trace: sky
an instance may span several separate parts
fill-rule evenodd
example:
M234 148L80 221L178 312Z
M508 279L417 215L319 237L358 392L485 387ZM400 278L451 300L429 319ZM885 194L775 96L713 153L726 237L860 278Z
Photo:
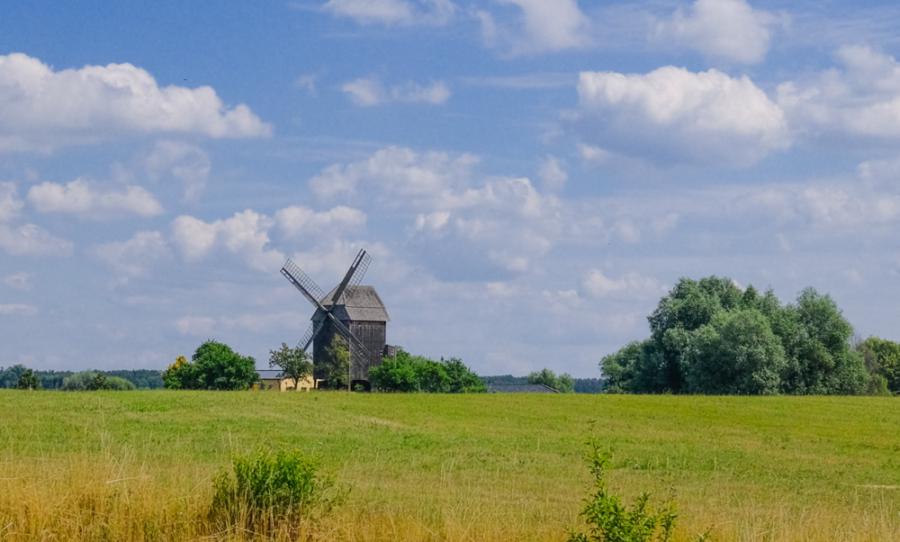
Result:
M266 365L269 350L301 339L313 310L278 272L286 257L294 260L326 291L338 282L360 247L375 257L364 282L376 287L390 314L388 342L425 356L460 357L480 374L522 374L545 367L583 377L599 377L599 359L649 332L645 317L680 277L728 276L740 285L772 290L787 303L808 285L832 296L860 335L900 339L900 10L894 2L728 0L595 2L582 0L299 0L288 2L34 2L6 4L0 23L0 366L18 363L41 369L162 368L212 337Z

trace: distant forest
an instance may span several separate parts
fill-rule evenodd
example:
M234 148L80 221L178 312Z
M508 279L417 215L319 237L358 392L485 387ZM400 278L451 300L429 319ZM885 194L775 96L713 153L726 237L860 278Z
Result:
M163 388L163 383L161 372L157 370L112 370L110 371L95 371L98 373L110 377L119 377L129 381L134 384L137 389L156 389ZM34 374L40 382L42 389L56 390L62 388L64 379L73 375L77 371L47 371L35 370ZM21 365L16 365L6 368L0 367L0 388L15 388L20 376L27 368Z
M574 393L600 393L603 389L603 380L599 378L574 378ZM511 375L498 375L494 376L487 376L481 377L486 385L522 385L529 384L529 376L523 376L519 377Z

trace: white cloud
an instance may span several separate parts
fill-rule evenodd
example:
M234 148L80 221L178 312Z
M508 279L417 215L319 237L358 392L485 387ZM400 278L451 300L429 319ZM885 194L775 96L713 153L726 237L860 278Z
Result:
M597 298L620 297L650 298L665 293L666 289L664 285L652 277L646 277L634 272L628 273L618 278L613 278L596 269L592 269L586 275L582 282L583 289L590 295Z
M210 317L190 316L185 316L180 318L175 322L175 326L180 334L194 336L209 338L212 334L215 328L216 320Z
M118 273L127 278L132 277L141 277L146 275L150 267L156 262L169 256L170 252L166 241L161 233L157 231L143 231L135 234L131 239L121 242L113 242L100 245L95 248L95 254L103 261L109 265Z
M324 10L338 16L350 18L360 24L379 24L387 26L444 25L453 17L456 11L456 5L450 0L329 0L323 5Z
M472 155L464 154L453 157L447 153L439 152L418 153L409 148L399 147L387 147L377 151L365 160L344 165L333 164L308 181L312 190L318 197L329 198L355 194L360 186L374 188L388 200L395 197L405 199L394 201L393 206L405 200L419 201L424 199L432 200L454 186L462 186L468 178L472 168L479 160Z
M326 211L318 212L303 206L291 206L275 212L275 222L284 236L290 237L333 236L364 227L367 219L365 212L346 206L338 206Z
M89 182L79 178L64 185L47 181L34 186L27 193L27 200L41 213L56 213L71 214L89 218L101 218L111 216L132 214L144 217L156 216L163 212L162 207L153 195L139 186L128 186L123 190L101 191Z
M0 304L0 316L31 316L37 314L38 311L36 307L26 304Z
M547 156L542 161L539 168L538 175L542 182L545 189L552 191L560 190L565 184L568 178L568 175L563 164L554 156Z
M783 111L747 77L733 78L716 70L696 73L680 68L667 66L642 75L611 72L581 72L578 87L581 114L577 120L586 137L596 139L599 146L654 161L669 162L687 161L705 163L714 162L748 164L758 160L773 151L786 148L790 143L788 127Z
M240 256L249 266L262 271L270 271L277 268L285 259L282 253L269 247L270 240L267 234L274 222L268 217L249 209L238 213L227 219L210 222L184 215L177 218L172 222L173 240L185 259L192 261L198 261L203 259L216 249L222 249L228 253Z
M359 78L344 84L341 89L351 100L356 105L362 107L372 107L394 102L405 103L417 103L435 105L440 105L446 102L450 97L451 93L448 87L444 82L438 81L423 85L418 83L410 82L387 89L377 78Z
M17 189L15 184L10 182L0 182L0 222L8 221L18 215L24 203L17 197Z
M144 165L151 178L158 179L163 176L170 176L182 183L184 187L184 197L188 200L195 199L203 190L207 182L211 168L211 161L206 152L198 146L178 141L158 141L144 160Z
M783 83L777 88L778 102L788 115L794 128L808 137L828 136L837 138L840 144L857 141L859 137L896 141L900 136L900 63L893 57L863 46L842 47L836 54L840 69L831 69L811 77Z
M719 58L739 63L754 64L763 61L769 48L773 29L782 20L777 16L768 12L754 9L744 0L696 0L689 10L679 8L669 20L656 23L654 38L669 47L673 44L696 50L710 57Z
M305 91L309 95L314 97L317 93L317 87L318 75L310 73L311 74L302 74L296 77L294 81L294 87Z
M0 224L0 249L14 255L30 255L34 256L51 255L59 255L66 256L71 254L73 246L71 242L56 237L34 224L26 224L15 228Z
M590 45L590 21L581 11L576 0L555 0L551 2L544 0L496 0L501 4L514 6L520 10L520 18L515 25L498 24L493 14L483 10L476 11L475 16L480 21L483 39L488 46L507 50L513 54L520 54L561 51Z
M90 143L130 134L171 133L197 134L217 138L265 136L271 134L271 127L262 121L244 104L230 108L226 107L211 87L186 88L173 85L161 87L148 72L130 64L113 64L56 71L39 60L20 53L14 53L0 57L0 151L47 151L65 145Z
M19 272L3 277L2 281L6 286L20 290L30 290L31 288L32 274L27 272Z

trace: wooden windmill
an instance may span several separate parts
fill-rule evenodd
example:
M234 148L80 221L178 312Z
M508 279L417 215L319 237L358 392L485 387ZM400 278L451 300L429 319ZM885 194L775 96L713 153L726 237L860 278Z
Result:
M288 258L281 270L282 275L302 293L315 309L308 329L298 344L306 352L312 344L314 366L319 367L326 357L326 349L331 343L336 333L346 340L350 354L350 385L359 383L369 387L369 368L379 365L386 350L386 327L389 317L382 301L373 286L359 285L371 262L371 258L364 250L360 250L340 283L326 294L301 268Z

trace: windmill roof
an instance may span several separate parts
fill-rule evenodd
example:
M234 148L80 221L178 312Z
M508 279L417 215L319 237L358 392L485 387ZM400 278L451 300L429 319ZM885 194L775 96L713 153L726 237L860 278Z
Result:
M357 286L350 286L346 287L339 299L335 302L334 315L340 320L385 322L389 321L389 317L384 305L374 287L361 285ZM337 288L335 287L319 301L327 308L332 306L332 298Z

